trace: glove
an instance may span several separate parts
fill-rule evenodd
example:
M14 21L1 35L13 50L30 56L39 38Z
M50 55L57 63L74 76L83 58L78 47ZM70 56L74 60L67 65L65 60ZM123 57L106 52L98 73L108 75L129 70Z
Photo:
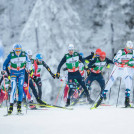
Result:
M61 74L57 72L56 75L56 76L59 80L60 75Z
M110 67L109 63L108 65L105 67L109 69Z
M0 74L5 75L6 71L5 72L4 70L0 72L2 73Z
M33 80L36 80L37 76L33 76Z
M84 70L88 70L88 66L86 64L84 67Z
M84 68L87 72L87 76L89 76L90 72L89 68L85 66Z
M87 71L87 76L91 75L90 74L90 70L89 69L85 71Z
M113 62L115 63L119 63L117 62L119 61L114 59Z
M94 52L91 52L91 55L94 55Z
M89 64L89 61L87 60L84 61L86 62L84 63Z
M52 73L51 76L55 79L56 76L54 76L56 75Z
M12 77L8 76L8 79L11 80L11 78Z

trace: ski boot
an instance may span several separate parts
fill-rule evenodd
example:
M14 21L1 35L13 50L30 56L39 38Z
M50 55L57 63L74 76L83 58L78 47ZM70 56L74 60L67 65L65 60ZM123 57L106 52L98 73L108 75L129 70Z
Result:
M13 111L13 103L10 103L10 106L8 111L8 115L11 115Z
M64 106L68 107L70 104L70 99L67 99L66 105Z
M37 101L40 105L40 107L47 107L44 105L47 105L47 103L43 101L39 98L37 98Z
M22 102L18 101L17 106L17 111L19 115L21 112L21 103Z
M130 98L129 97L125 97L125 107L128 108L126 107L131 107L130 102Z
M94 106L95 107L90 108L92 109L95 109L96 108L100 105L103 100L103 99L102 95L100 98Z
M40 104L45 105L47 104L39 98L37 98L37 102Z
M33 100L29 101L29 108L33 110L37 109L35 105L33 105Z
M93 104L95 102L90 98L90 94L87 98L88 102L90 103L88 104Z

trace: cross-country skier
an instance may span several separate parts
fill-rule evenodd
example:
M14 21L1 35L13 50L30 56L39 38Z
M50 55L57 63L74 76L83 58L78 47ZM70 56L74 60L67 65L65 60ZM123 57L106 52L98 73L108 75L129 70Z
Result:
M66 63L66 64L68 71L68 79L69 87L71 90L72 83L74 80L75 78L78 82L83 88L86 94L87 98L89 102L89 103L93 103L91 99L90 98L88 91L85 85L85 83L82 79L82 77L79 71L79 62L80 60L83 64L84 62L82 58L79 53L75 52L74 51L74 46L73 44L69 44L68 49L69 53L65 54L65 55L62 59L59 65L58 66L56 77L59 78L60 76L60 70L63 64ZM66 106L69 106L70 105L70 101L71 91L70 89L69 92L67 100Z
M79 93L81 93L81 90L80 85L75 78L74 81L73 80L71 85L73 85L69 88L72 88L70 90L72 91L71 95L72 93L71 98L77 99L79 97ZM68 73L67 69L68 71L67 67L63 69L63 71L67 71L66 78L66 85L64 91L64 100L66 101L69 89L68 80ZM79 64L79 71L81 75L83 80L85 79L86 75L85 67L83 63L81 61ZM81 55L83 59L84 55L82 52L78 54L80 54L80 57Z
M107 65L111 63L112 65L113 63L113 61L109 60L111 59L106 58L106 54L105 52L101 52L100 54L99 52L99 58L98 56L94 58L95 59L91 61L88 66L89 67L91 72L86 81L86 85L89 91L91 89L90 87L92 83L92 82L96 80L99 84L101 88L101 92L104 90L105 86L105 81L103 76L102 73L103 68Z
M117 54L116 55L113 60L115 65L114 66L114 67L111 73L110 78L107 84L98 101L95 105L94 108L98 107L101 103L103 99L106 95L106 93L112 86L117 77L121 77L124 82L126 87L125 94L125 107L131 107L130 102L130 91L132 87L132 76L130 71L129 73L129 68L131 68L130 63L129 65L129 61L133 58L133 45L132 41L127 41L126 46L124 49L119 50Z
M28 77L29 79L29 86L32 91L32 92L35 97L37 102L44 105L47 104L43 101L42 101L38 95L37 91L35 87L35 85L32 79L33 78L32 74L33 76L33 71L31 71L30 76L29 78L29 73L28 75L27 71L25 71L25 86L28 87ZM32 51L30 50L28 50L26 51L30 60L32 65L32 69L34 69L34 59L32 59ZM29 93L28 91L27 93ZM32 77L32 78L31 79L31 77Z
M14 46L14 50L11 52L10 53L4 62L3 67L2 75L4 75L7 67L10 62L11 64L11 68L10 72L11 80L11 89L12 87L10 98L10 105L9 109L8 114L11 114L13 110L13 106L15 94L17 85L17 80L18 82L18 98L17 109L18 113L21 113L21 104L23 96L23 88L25 73L25 68L27 67L28 72L30 69L31 64L25 51L22 51L22 46L19 44L15 44Z
M90 73L90 71L87 66L92 60L94 60L95 57L99 57L100 53L101 53L101 49L97 48L99 49L96 49L95 53L93 52L90 53L92 54L84 58L85 64L85 68L87 72L88 77Z
M32 68L33 73L32 77L38 88L38 95L41 100L42 94L42 85L41 76L40 78L42 68L45 67L53 78L55 79L55 74L53 74L48 65L44 62L41 54L37 54L36 57L35 61L33 58L31 61L33 65L33 70Z

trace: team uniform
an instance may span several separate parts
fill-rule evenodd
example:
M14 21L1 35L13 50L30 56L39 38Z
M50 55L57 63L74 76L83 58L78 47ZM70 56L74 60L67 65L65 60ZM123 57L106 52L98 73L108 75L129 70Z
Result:
M130 91L132 88L132 75L131 75L132 73L130 71L131 68L129 60L131 60L131 59L133 55L133 53L128 53L124 50L126 49L121 49L123 50L120 50L117 54L114 59L115 63L115 65L111 74L112 74L109 81L108 82L105 89L103 93L104 96L106 93L112 86L117 77L121 77L124 82L126 87L125 96L128 97L130 96ZM116 62L117 61L119 62Z
M45 67L53 78L55 78L55 76L52 72L47 64L43 61L42 60L39 62L33 59L31 59L31 62L33 66L32 67L32 72L33 70L32 77L33 81L35 82L38 88L38 96L40 100L42 97L42 86L41 75L41 71L43 67Z
M3 70L6 71L6 69L9 63L11 63L10 68L11 84L11 88L12 88L10 96L10 103L9 114L11 114L13 110L13 105L15 97L16 90L16 86L17 88L18 87L18 103L18 107L17 105L18 112L21 112L21 104L23 97L23 87L25 75L25 68L27 67L28 71L30 68L31 63L25 51L21 51L21 47L20 45L16 45L16 50L17 51L14 51L10 52L10 53L6 59L3 65ZM15 53L17 52L20 52L19 56ZM17 83L18 81L18 85L19 86L17 86ZM19 51L18 50L19 48Z
M83 92L82 91L80 87L80 85L76 79L75 78L72 82L72 86L70 88L71 92L72 90L71 97L71 101L73 99L77 99L79 97L79 93ZM64 100L67 101L68 91L69 91L68 78L68 73L67 71L66 78L66 85L64 89ZM84 68L84 64L83 63L79 63L79 71L81 75L83 80L84 80L86 76L86 72ZM62 69L65 71L68 69L66 68Z
M133 66L131 63L133 62L133 58L132 60L134 53L133 55L133 51L128 52L126 48L128 47L124 48L126 49L119 50L117 54L114 58L113 60L115 64L110 76L110 78L103 92L102 93L101 97L100 98L96 104L95 103L95 108L99 106L101 103L104 97L109 90L111 88L117 77L121 77L124 82L126 87L125 94L125 107L129 107L132 106L128 103L130 103L129 96L130 98L130 92L132 88L132 74L131 70ZM131 48L132 51L133 46L131 42L128 41L127 43ZM130 45L128 44L130 43Z
M104 61L101 61L99 57L95 57L97 58L94 58L94 60L90 62L88 66L90 69L90 74L87 79L86 81L86 85L89 91L91 88L90 87L92 83L92 82L96 80L99 84L101 88L101 93L105 88L105 81L103 76L102 73L103 68L107 65L111 63L112 65L113 63L114 62L109 59L107 58L106 57Z
M90 97L87 89L85 85L85 82L83 80L81 75L79 71L79 62L80 60L83 64L84 62L82 58L79 54L80 53L74 52L73 55L70 55L69 53L64 56L59 65L57 71L57 77L60 73L60 70L63 64L66 63L66 66L68 70L68 79L69 91L68 95L67 102L66 106L70 105L71 90L73 86L72 84L74 81L74 79L76 79L80 85L81 85L85 92L89 102L90 102Z

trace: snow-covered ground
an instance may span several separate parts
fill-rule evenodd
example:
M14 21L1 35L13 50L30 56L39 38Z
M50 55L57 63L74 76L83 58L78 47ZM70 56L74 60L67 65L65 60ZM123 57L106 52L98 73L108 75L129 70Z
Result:
M28 113L22 116L12 115L7 117L3 117L3 116L6 112L6 108L1 108L0 111L0 134L134 134L133 126L134 122L134 109L116 108L113 106L109 106L101 107L97 109L93 110L89 110L90 106L78 106L80 107L75 107L74 110L66 110L54 108L53 109L51 108L47 110L39 110L35 111L31 110L28 110ZM23 110L24 114L25 112L25 107ZM14 113L16 112L16 108L15 107Z

